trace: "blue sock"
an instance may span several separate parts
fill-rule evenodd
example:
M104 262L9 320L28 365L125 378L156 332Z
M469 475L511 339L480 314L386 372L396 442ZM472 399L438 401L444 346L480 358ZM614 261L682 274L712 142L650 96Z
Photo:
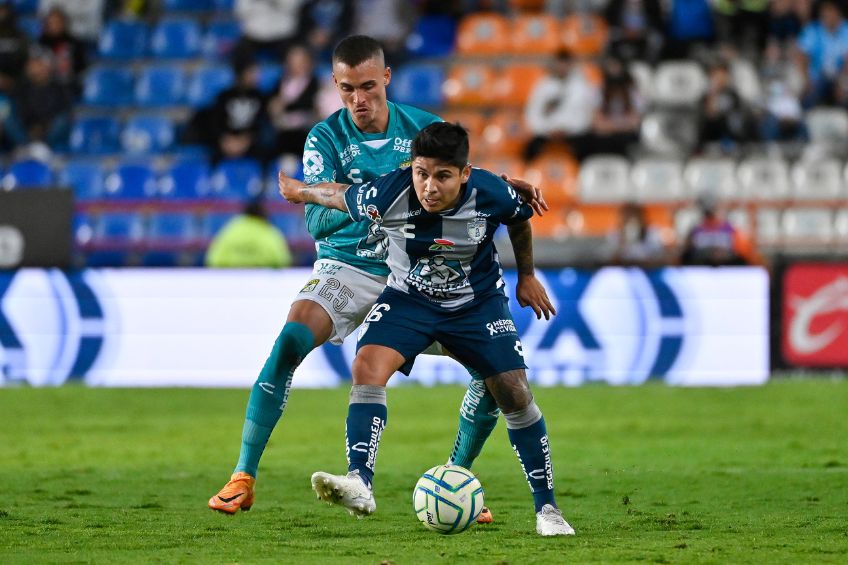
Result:
M554 492L552 460L544 418L535 403L531 402L528 408L512 414L505 414L510 442L520 461L534 499L535 511L539 512L545 504L550 504L556 507Z
M449 459L450 463L470 469L497 423L500 412L494 399L482 379L472 378L461 405L458 431L453 449ZM478 374L473 369L468 368L473 378Z
M274 428L282 414L288 399L293 374L296 368L313 347L314 338L311 332L305 325L295 322L286 322L251 391L246 412L240 455L235 471L249 473L253 478L257 476L258 464Z
M387 421L386 390L383 386L360 385L353 385L351 390L348 416L346 422L346 449L348 461L348 471L357 471L366 484L370 489L372 483L379 442Z

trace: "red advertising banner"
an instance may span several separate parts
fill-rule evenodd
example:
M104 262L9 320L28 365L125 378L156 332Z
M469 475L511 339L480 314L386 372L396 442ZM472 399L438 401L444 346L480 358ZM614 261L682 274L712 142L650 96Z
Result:
M840 264L801 262L789 266L784 273L781 299L782 317L781 339L784 360L792 365L811 367L848 367L848 263Z

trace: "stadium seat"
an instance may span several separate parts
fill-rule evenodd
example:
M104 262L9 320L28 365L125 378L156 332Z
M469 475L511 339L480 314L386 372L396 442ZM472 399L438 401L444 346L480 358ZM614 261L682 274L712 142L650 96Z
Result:
M231 19L223 19L209 22L203 35L202 42L202 54L206 57L213 60L224 60L229 57L233 49L241 36L241 31L238 21Z
M689 161L684 170L684 176L689 196L693 198L703 191L712 191L716 193L723 199L735 199L739 197L735 162L729 158L694 158Z
M560 46L572 54L579 57L594 56L600 55L607 46L609 31L608 26L600 15L588 13L578 12L565 17L560 26Z
M118 166L115 171L111 173L106 177L104 185L105 189L104 196L108 198L123 199L148 200L156 195L157 188L153 169L149 165L134 163L126 163Z
M682 201L687 197L683 180L683 166L681 162L673 159L653 158L643 158L635 162L631 169L631 179L636 200L640 202L654 202L673 203Z
M144 57L147 52L147 43L148 29L146 24L135 20L111 20L105 25L99 40L98 50L101 57L108 59L128 61Z
M638 90L643 99L646 100L650 98L653 78L653 70L649 64L643 61L637 61L639 60L630 62L628 69L634 80Z
M454 123L458 123L468 131L471 138L475 138L481 135L487 120L483 113L472 109L464 110L455 110L449 109L438 113L446 122Z
M161 0L161 9L165 12L193 12L210 11L214 9L215 7L213 0Z
M668 61L657 66L653 76L653 88L650 101L659 106L677 106L694 107L699 101L707 88L707 78L705 73L698 63L691 61Z
M524 63L515 63L506 66L497 72L494 84L494 103L500 107L524 107L536 83L546 75L547 71L544 66Z
M134 75L130 69L114 67L94 67L87 71L84 79L83 96L83 102L87 104L113 107L129 105L133 100Z
M640 127L640 141L644 149L650 153L668 156L684 157L690 154L698 142L699 131L697 118L695 114L687 111L666 109L651 111L644 115Z
M527 13L515 15L510 26L510 35L511 41L510 52L515 55L535 55L550 56L555 54L559 48L559 23L555 17L546 13Z
M492 12L480 12L467 15L460 22L457 32L457 52L462 55L471 55L490 56L508 53L510 44L510 22L505 16Z
M223 161L216 166L210 179L211 195L219 198L244 201L260 194L262 187L262 172L259 163L251 159L234 159Z
M220 92L232 86L234 79L234 75L231 67L224 65L204 65L195 69L191 76L186 95L187 101L192 107L201 108L209 106L213 103Z
M741 230L743 233L750 234L752 231L751 215L748 209L744 207L734 208L727 211L727 220L737 229Z
M212 6L216 11L221 12L231 13L233 12L236 0L211 0Z
M514 178L520 178L527 180L525 173L524 175L525 167L523 161L517 157L503 156L490 158L485 156L480 159L472 161L472 166L484 169L496 174L506 174ZM547 190L545 190L545 195L547 196ZM544 185L543 189L548 189Z
M272 224L282 231L288 241L291 242L310 237L306 228L304 215L298 211L275 213L268 216Z
M834 237L837 242L843 244L848 244L848 208L842 208L835 211L834 218Z
M140 72L135 89L135 102L141 106L160 107L179 104L183 102L186 82L185 74L182 68L176 65L163 64L144 67Z
M443 86L443 91L446 103L450 105L463 106L487 106L493 102L493 89L495 81L495 74L490 65L468 63L451 66Z
M194 199L206 197L210 192L209 178L210 174L209 167L205 162L191 161L175 163L158 181L158 194L162 197L172 199Z
M393 76L389 87L393 101L400 103L429 108L438 108L442 106L442 85L444 81L444 73L441 65L412 63L402 66Z
M201 217L200 228L200 236L205 239L210 239L215 236L226 223L236 215L229 212L208 212Z
M135 212L103 212L95 224L95 228L93 242L104 243L138 243L143 239L144 233L144 220L142 216Z
M7 3L12 4L12 5L16 14L36 14L38 10L39 0L13 0Z
M155 26L151 35L151 52L156 58L171 59L182 59L194 57L200 54L202 34L199 24L194 19L172 18L167 18L162 20Z
M511 8L515 11L538 11L544 9L546 4L547 0L509 0L508 3Z
M524 180L543 189L543 195L545 199L552 208L560 208L567 204L573 203L576 197L579 168L578 164L574 158L567 154L557 153L544 153L528 164L523 172Z
M259 65L258 89L264 93L271 93L278 85L283 73L283 66L277 63L264 62Z
M781 217L780 210L773 208L761 208L757 208L756 217L756 241L759 246L773 247L779 245L781 238Z
M76 211L73 216L72 223L73 236L74 240L78 246L85 246L89 244L95 236L96 223L97 217L90 213L82 211Z
M105 171L99 161L90 159L72 160L60 167L57 182L61 186L67 186L73 190L76 200L80 201L97 199L103 196Z
M444 57L451 53L456 42L457 24L453 17L446 15L435 14L433 15L423 15L416 20L414 27L406 41L406 48L415 58Z
M474 151L474 155L485 155L489 157L512 156L518 156L523 150L528 140L529 135L525 127L523 117L518 111L505 110L495 112L490 118L482 133L478 148Z
M70 139L70 149L76 153L99 154L113 153L119 151L119 138L120 126L114 118L108 117L84 117L76 120L72 128Z
M691 231L693 227L697 225L701 217L701 213L694 207L690 206L690 207L679 208L674 212L673 223L674 231L680 241L685 239Z
M742 99L749 104L756 106L762 103L763 97L763 92L757 70L753 63L745 58L740 57L735 59L731 65L731 75L734 86Z
M808 110L805 116L805 121L811 142L817 144L831 145L834 144L840 145L848 143L848 111L842 108L836 107L818 107Z
M826 245L832 242L834 238L832 209L827 208L809 207L797 207L785 210L782 215L781 226L783 244L787 246Z
M790 196L790 184L787 164L781 158L759 157L754 156L744 160L737 166L737 176L740 188L741 197L750 200L771 201L784 199Z
M797 162L791 169L792 183L792 197L797 200L837 200L845 197L845 188L842 177L842 166L838 160L830 158L807 162Z
M131 154L143 154L166 151L170 148L174 141L175 136L174 125L169 117L158 115L141 115L130 117L121 134L121 144L125 152Z
M40 161L32 159L27 159L13 163L5 175L2 180L2 188L6 190L47 187L53 185L53 176L49 166Z
M578 177L578 191L581 201L586 203L615 202L623 202L635 199L635 197L630 178L630 164L626 158L613 155L596 155L588 158L582 163Z
M148 242L154 245L167 245L174 246L195 244L199 234L194 215L190 212L156 212L151 215L148 223L147 236Z
M20 17L17 22L17 28L22 31L33 41L38 41L42 32L42 23L37 17Z

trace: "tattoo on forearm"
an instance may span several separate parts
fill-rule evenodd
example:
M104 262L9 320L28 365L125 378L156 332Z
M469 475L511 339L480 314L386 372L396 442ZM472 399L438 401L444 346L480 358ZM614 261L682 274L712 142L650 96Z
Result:
M347 211L347 207L344 199L344 193L349 185L337 183L319 183L312 185L304 186L301 190L304 200L329 208L332 208L343 211Z
M532 230L529 220L518 224L508 227L508 232L515 256L518 273L524 275L534 273L532 238Z

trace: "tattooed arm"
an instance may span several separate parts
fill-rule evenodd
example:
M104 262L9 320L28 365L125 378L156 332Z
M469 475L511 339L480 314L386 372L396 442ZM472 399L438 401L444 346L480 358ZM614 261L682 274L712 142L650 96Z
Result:
M516 290L516 297L519 304L523 307L530 306L540 320L543 314L547 321L556 312L542 284L535 276L535 268L533 262L532 231L529 219L528 220L516 224L507 226L509 236L514 252L518 274L518 282Z
M289 177L280 171L278 178L279 193L288 201L294 203L311 203L345 212L349 211L344 198L344 193L350 185L338 183L320 183L309 185Z

